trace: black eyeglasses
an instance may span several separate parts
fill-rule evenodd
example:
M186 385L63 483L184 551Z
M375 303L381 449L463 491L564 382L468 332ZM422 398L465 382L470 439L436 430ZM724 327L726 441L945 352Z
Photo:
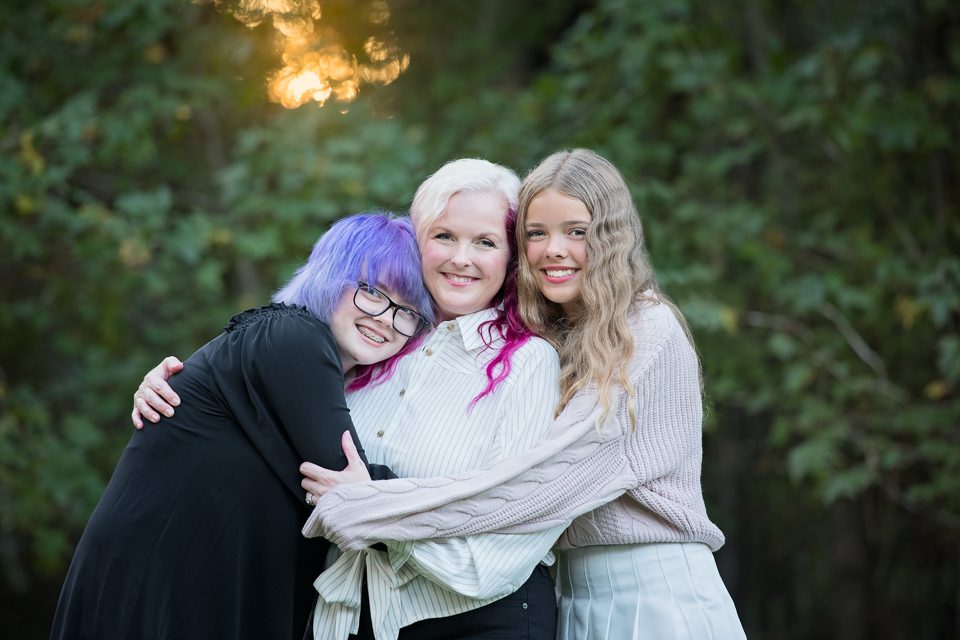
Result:
M356 307L363 312L373 317L379 316L393 308L395 310L392 321L393 327L398 333L408 337L413 337L423 329L428 323L420 313L408 307L400 305L391 300L385 293L365 282L359 281L353 300Z

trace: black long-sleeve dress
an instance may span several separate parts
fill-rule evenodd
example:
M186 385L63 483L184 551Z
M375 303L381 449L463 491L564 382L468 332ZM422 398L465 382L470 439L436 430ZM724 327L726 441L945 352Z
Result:
M309 513L300 484L299 465L305 459L335 470L347 465L340 446L341 433L350 429L359 447L344 396L344 381L339 355L329 327L303 308L273 305L235 315L225 332L194 353L170 383L183 400L174 417L134 433L78 545L60 597L51 637L55 639L150 639L301 638L315 598L312 582L322 569L328 542L302 537L300 531Z

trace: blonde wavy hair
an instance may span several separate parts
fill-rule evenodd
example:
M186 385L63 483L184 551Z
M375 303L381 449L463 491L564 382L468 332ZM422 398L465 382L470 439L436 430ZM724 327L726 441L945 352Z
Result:
M637 303L666 304L671 308L693 345L692 338L682 314L660 289L646 249L641 221L623 176L609 161L588 149L574 149L553 153L530 171L521 185L517 226L519 250L518 283L521 316L528 326L551 342L559 351L561 364L561 398L558 414L578 391L591 384L597 385L602 412L597 423L598 427L609 417L616 385L627 391L631 428L635 428L634 390L628 376L629 364L634 352L634 341L627 320L631 306ZM526 254L527 240L525 231L528 207L535 197L548 188L582 201L593 218L585 236L587 263L582 270L581 301L573 315L566 315L560 305L549 301L539 290Z

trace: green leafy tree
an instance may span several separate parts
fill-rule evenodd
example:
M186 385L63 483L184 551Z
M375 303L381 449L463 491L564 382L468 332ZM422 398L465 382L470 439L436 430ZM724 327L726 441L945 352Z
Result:
M958 379L958 319L960 319L956 148L960 142L960 16L953 5L852 3L852 7L605 0L583 14L555 48L550 70L537 79L538 109L530 122L546 132L548 146L584 145L601 149L626 173L645 217L656 265L696 330L714 405L711 438L732 461L707 458L708 476L719 504L738 507L719 514L734 542L739 538L770 547L774 554L797 553L796 570L776 568L813 589L805 599L775 598L769 561L738 560L746 619L754 630L785 628L800 619L800 636L866 637L891 631L907 638L910 630L876 603L916 607L914 598L869 568L880 557L888 578L911 585L936 615L922 624L921 636L949 628L958 587L954 540L960 530L960 379ZM892 558L893 541L902 536L927 540L923 554L935 553L944 566L929 573L913 554ZM813 531L808 521L834 521L828 534ZM841 604L833 603L831 582L845 591ZM777 550L784 538L796 545L795 551ZM746 520L764 513L764 528ZM708 475L711 464L728 475Z
M0 545L0 567L7 589L24 590L39 579L59 580L81 530L130 431L129 400L142 373L167 351L186 355L215 334L233 312L265 302L332 219L377 207L402 209L423 170L417 135L394 120L372 120L362 106L344 115L336 110L287 111L264 102L264 79L273 54L267 32L246 30L228 15L179 1L133 0L90 3L63 0L31 5L1 16L0 118L4 152L0 157L0 292Z
M662 281L693 324L706 372L710 406L703 480L711 513L729 536L717 559L752 638L958 637L960 493L960 256L956 185L960 183L960 8L937 0L906 2L795 3L674 0L439 3L392 2L392 25L411 58L410 69L389 87L363 90L357 103L288 111L265 101L267 75L279 62L270 26L245 29L227 11L179 0L47 0L0 13L0 557L7 627L18 637L45 637L65 563L127 437L130 396L144 371L169 352L185 356L217 332L232 313L265 301L333 218L377 207L404 209L419 181L450 157L483 156L523 171L558 147L591 146L615 161L632 184ZM326 6L351 43L363 41L350 25L352 3L331 0Z

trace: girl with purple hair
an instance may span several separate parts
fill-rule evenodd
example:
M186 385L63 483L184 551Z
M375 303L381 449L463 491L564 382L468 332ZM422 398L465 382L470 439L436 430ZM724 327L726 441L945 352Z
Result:
M461 159L446 164L419 186L410 209L421 254L424 281L435 301L440 323L419 348L399 362L393 375L373 383L363 371L348 384L348 405L369 459L389 465L400 476L431 476L490 466L512 454L530 449L546 431L558 400L559 361L554 348L528 330L519 317L515 280L516 256L514 233L520 181L512 171L480 159ZM333 564L314 583L319 596L311 631L318 640L373 639L554 639L556 619L556 591L546 566L554 562L550 549L563 526L522 537L493 534L414 542L349 552L331 559ZM135 397L134 423L160 418L154 409L169 414L178 400L163 380L177 369L176 359L169 358L146 376ZM327 465L307 457L303 471L321 479ZM352 468L363 464L345 441Z
M344 373L353 373L356 387L389 375L400 356L415 349L422 329L434 319L430 300L423 284L411 221L380 212L343 218L318 240L308 260L273 298L273 304L234 315L223 332L190 356L172 386L187 403L161 428L137 431L130 440L80 540L62 590L51 638L300 638L315 600L312 582L322 567L328 543L301 537L300 530L309 513L299 483L298 465L305 458L343 469L342 441L357 439L344 396ZM372 472L379 477L392 475L383 467Z

